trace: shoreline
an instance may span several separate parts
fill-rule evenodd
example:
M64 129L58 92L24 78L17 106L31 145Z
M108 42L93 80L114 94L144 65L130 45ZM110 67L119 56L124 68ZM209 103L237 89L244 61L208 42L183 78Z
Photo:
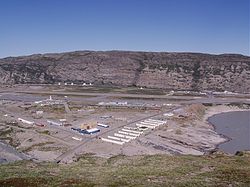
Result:
M211 127L212 127L214 131L224 139L224 141L219 143L215 145L215 147L214 151L222 151L224 154L233 155L235 154L228 153L221 150L219 148L220 145L230 141L233 139L223 134L219 133L216 131L216 127L213 123L209 121L210 118L216 115L218 115L224 113L233 112L237 112L250 111L247 109L243 109L236 106L232 106L218 105L220 106L215 106L209 107L205 113L205 114L202 121L206 123Z

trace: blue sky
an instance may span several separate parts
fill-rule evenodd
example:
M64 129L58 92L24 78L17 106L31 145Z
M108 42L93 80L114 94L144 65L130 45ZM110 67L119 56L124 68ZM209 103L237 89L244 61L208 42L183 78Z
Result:
M225 53L237 53L250 55L249 48L249 0L0 0L0 57L24 55L37 53L56 52L83 50L125 50L144 51L197 52L212 53L216 54Z

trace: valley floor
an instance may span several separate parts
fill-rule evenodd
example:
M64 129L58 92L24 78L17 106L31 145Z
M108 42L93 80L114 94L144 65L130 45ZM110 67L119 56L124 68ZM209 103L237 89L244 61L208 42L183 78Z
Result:
M244 110L249 110L250 102L250 95L212 95L200 93L178 92L174 93L165 91L156 95L151 95L152 90L142 90L137 88L122 90L111 90L112 93L95 93L100 91L93 88L86 88L79 90L75 87L64 89L52 87L32 87L28 90L20 86L2 90L0 98L0 140L5 143L0 146L0 186L5 187L75 186L183 186L250 186L250 152L240 152L236 155L228 155L216 150L217 145L224 142L226 138L217 133L212 125L208 123L207 118L221 112ZM140 136L122 145L106 142L101 138L108 138L118 133L123 133L129 132L123 127L139 129L135 126L151 119L164 123L156 128L144 130ZM78 133L71 128L80 128L83 124L94 124L100 123L108 124L110 128L100 128L101 132L91 135ZM47 120L58 121L65 118L67 122L63 126L51 125ZM19 118L34 121L32 125L22 122ZM91 89L94 93L86 93Z

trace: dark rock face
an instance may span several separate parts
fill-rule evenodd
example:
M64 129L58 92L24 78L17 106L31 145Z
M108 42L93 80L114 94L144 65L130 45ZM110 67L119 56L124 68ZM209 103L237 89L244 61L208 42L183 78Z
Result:
M160 88L178 90L215 90L222 91L224 90L242 92L250 92L250 57L239 55L215 55L192 53L175 53L137 52L115 51L99 52L85 51L75 52L56 54L33 55L22 57L11 57L0 60L0 82L3 84L23 84L28 83L36 84L40 83L47 84L61 82L72 82L77 83L90 82L99 85L128 86L140 86L154 88Z

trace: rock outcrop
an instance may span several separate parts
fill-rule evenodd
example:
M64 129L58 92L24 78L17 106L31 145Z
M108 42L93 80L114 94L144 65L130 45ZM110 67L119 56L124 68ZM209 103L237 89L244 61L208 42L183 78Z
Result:
M156 88L161 88L175 90L213 90L222 91L226 90L240 92L250 92L250 57L241 55L231 54L215 55L195 53L178 53L156 52L138 52L116 51L99 52L89 51L74 52L54 54L42 54L20 57L11 57L0 59L0 83L5 84L51 84L61 82L72 82L77 83L90 82L96 85L125 86L134 86Z

